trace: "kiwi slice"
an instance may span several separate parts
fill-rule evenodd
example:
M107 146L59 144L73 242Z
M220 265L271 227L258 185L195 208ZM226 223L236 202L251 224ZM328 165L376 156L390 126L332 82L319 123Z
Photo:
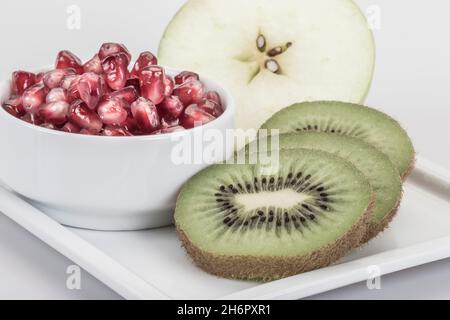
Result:
M279 129L281 133L318 131L346 135L361 139L377 148L388 156L397 168L404 179L413 168L415 152L411 141L407 134L394 119L383 113L374 109L360 105L342 102L326 101L315 101L295 104L280 111L273 116L263 124L262 129Z
M271 146L271 138L252 142L244 149L238 153L238 157L246 157L245 160L249 161L248 154L254 150L258 150L259 146L263 146L268 150L301 148L314 149L330 152L351 162L367 177L372 187L375 194L375 199L372 219L366 236L362 242L366 242L385 229L395 215L397 211L402 195L402 182L398 172L388 157L379 150L359 139L347 136L334 135L329 133L313 132L306 132L304 133L294 133L282 134L278 136L278 146Z
M326 266L334 262L359 245L366 232L371 217L372 199L372 190L366 177L348 161L326 152L304 149L280 150L278 166L269 168L261 164L222 164L214 165L202 171L189 180L183 187L178 198L175 211L175 221L178 233L185 248L196 264L209 273L229 278L261 280L272 280Z

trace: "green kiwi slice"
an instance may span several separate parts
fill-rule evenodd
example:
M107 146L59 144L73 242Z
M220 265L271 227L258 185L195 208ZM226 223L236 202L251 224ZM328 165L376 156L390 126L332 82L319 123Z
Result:
M278 165L272 166L258 164L222 164L214 165L198 173L184 185L178 197L175 212L175 224L182 243L196 264L209 273L229 278L261 280L269 280L281 278L329 265L359 245L366 233L371 216L373 200L371 187L366 177L348 161L326 152L306 149L280 150Z
M414 164L415 152L411 141L407 134L395 120L383 113L374 109L360 105L348 103L331 101L315 101L295 104L280 111L273 116L263 124L262 129L279 129L280 133L299 132L307 132L312 131L333 133L337 134L350 136L361 139L377 148L388 156L397 168L403 178L405 178L411 170Z
M365 242L369 240L385 229L395 215L399 206L402 195L402 182L398 172L388 157L379 150L359 139L351 137L318 132L307 132L303 133L294 133L282 134L278 136L278 146L271 146L271 138L252 142L248 146L238 153L238 157L244 152L244 160L249 162L248 154L254 150L258 150L259 146L267 150L305 148L310 149L315 149L329 152L352 162L368 179L372 187L375 194L375 199L373 211L373 216L366 237L362 240Z

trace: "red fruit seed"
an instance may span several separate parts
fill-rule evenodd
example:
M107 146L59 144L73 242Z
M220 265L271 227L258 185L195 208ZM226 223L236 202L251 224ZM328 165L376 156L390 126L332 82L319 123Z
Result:
M54 88L50 90L46 97L46 103L54 102L59 101L64 101L69 102L69 98L68 95L67 90L64 89L60 87L56 88Z
M102 63L102 67L105 75L105 80L109 87L114 90L118 90L124 88L127 81L129 75L128 72L128 65L129 61L127 55L123 53L119 53L108 56Z
M22 98L22 104L26 112L33 114L37 111L39 106L45 102L46 94L47 96L48 90L44 84L35 84L24 91Z
M212 100L205 99L198 103L198 107L208 113L217 118L218 117L223 113L223 110L221 106Z
M9 113L14 116L18 118L22 117L25 113L25 110L22 105L22 98L21 96L17 96L9 99L3 103L2 107Z
M157 58L150 52L146 51L141 53L135 63L133 68L131 72L131 77L139 77L142 70L147 67L151 65L157 65Z
M190 80L199 80L199 75L196 73L188 71L184 71L182 72L176 76L175 77L175 84L180 85Z
M198 106L194 104L187 107L184 112L180 118L180 121L183 127L187 129L192 128L203 125L215 119L216 118L198 107Z
M83 67L84 72L92 72L97 74L101 74L103 71L103 70L100 58L99 57L97 53L96 55L84 64Z
M152 101L155 105L160 104L164 100L165 96L165 87L164 80L165 76L164 69L158 66L149 66L141 71L140 80L141 95L146 98Z
M72 75L76 75L74 69L55 69L44 74L43 81L47 88L52 89L61 86L62 83L65 77Z
M103 101L99 106L97 112L104 124L111 125L120 125L126 121L128 114L125 108L126 106L126 101L122 99L116 98L109 100Z
M97 74L92 72L87 72L80 76L77 82L77 89L79 96L87 105L91 110L95 110L101 97L103 96L104 90L104 86L103 78Z
M60 130L65 132L72 133L78 133L80 132L80 128L79 127L75 125L70 122L67 122Z
M59 125L63 124L67 121L69 109L69 104L64 101L58 101L40 105L38 115L47 123Z
M36 75L33 73L28 72L24 71L16 71L12 73L12 77L11 90L13 94L17 94L22 95L25 90L30 87L36 83Z
M134 86L128 86L120 90L112 92L106 95L105 94L104 100L108 100L116 98L124 99L126 101L130 104L136 100L139 96Z
M73 68L77 74L82 74L83 72L83 68L81 60L75 55L69 51L65 50L63 50L58 53L55 65L55 69L64 69Z
M103 128L103 124L98 114L88 108L88 106L81 100L77 100L70 105L69 113L69 117L70 121L82 129L86 129L98 132Z
M139 128L146 133L150 133L158 129L160 125L160 121L158 113L156 107L153 102L143 97L138 98L131 106L131 111L136 122Z
M165 98L163 102L158 106L158 108L163 116L168 119L171 120L177 119L180 116L184 109L184 107L182 103L178 97L174 96L170 96Z
M101 47L98 53L99 58L103 63L106 58L119 53L122 53L126 55L128 61L127 66L131 59L131 55L127 48L123 44L115 43L104 43Z
M180 85L174 89L173 94L174 95L179 97L184 106L188 106L192 104L195 104L201 101L204 97L204 87L202 83L198 80L190 80Z
M222 103L221 98L218 92L214 91L208 91L206 94L205 98L209 100L213 101L219 105L220 106L222 106Z
M125 129L125 128L117 126L106 126L102 132L103 137L104 136L132 136L132 134Z
M166 75L164 79L165 89L165 93L164 93L166 97L168 97L172 95L174 88L175 84L173 79L172 78L172 77Z

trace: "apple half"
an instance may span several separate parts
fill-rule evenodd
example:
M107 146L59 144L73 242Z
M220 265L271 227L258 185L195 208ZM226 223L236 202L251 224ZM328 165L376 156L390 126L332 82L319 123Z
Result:
M191 70L220 82L230 89L236 101L236 127L244 129L257 128L272 115L284 107L298 102L316 100L336 100L357 103L362 103L368 92L372 78L375 58L375 47L372 33L363 14L355 3L349 0L189 0L179 11L167 27L159 46L159 58L161 64L179 69Z

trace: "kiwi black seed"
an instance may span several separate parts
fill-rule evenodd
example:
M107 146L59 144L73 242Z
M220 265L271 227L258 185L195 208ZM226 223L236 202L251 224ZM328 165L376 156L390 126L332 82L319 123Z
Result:
M280 151L279 166L268 171L266 166L258 164L238 165L226 164L214 165L198 173L184 185L178 198L175 213L176 228L185 248L196 264L210 273L229 278L264 280L277 279L331 264L357 246L366 234L372 206L372 190L366 177L348 161L328 153L316 150L297 149ZM229 206L222 206L225 192ZM251 184L251 188L238 188ZM290 183L295 178L296 184Z
M313 131L331 133L354 137L364 141L378 149L387 155L398 170L404 179L412 169L414 164L415 152L411 141L404 129L393 119L387 115L377 110L365 106L349 103L330 101L316 101L312 102L297 103L280 111L275 114L263 124L262 129L278 129L280 133L291 133L295 132L300 133Z

